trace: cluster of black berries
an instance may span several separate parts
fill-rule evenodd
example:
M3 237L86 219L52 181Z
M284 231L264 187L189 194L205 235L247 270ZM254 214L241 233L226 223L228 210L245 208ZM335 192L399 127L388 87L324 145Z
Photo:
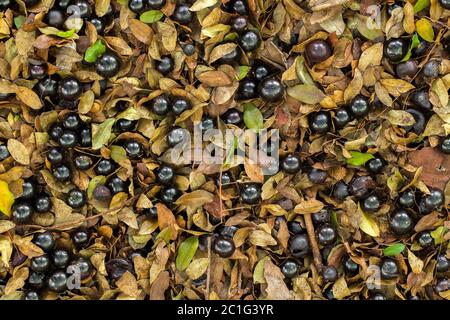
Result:
M52 207L51 197L46 193L44 188L40 188L36 181L29 179L22 184L23 190L22 194L15 202L12 207L12 219L18 224L25 224L31 222L34 212L39 213L45 213L50 211Z

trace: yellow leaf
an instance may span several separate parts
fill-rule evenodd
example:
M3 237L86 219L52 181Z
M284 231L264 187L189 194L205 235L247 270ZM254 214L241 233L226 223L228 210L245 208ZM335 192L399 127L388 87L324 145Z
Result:
M14 196L10 191L8 185L5 181L1 180L0 181L0 211L4 214L9 217L11 216L11 206L13 205L14 201Z
M422 272L424 264L422 260L415 255L412 251L408 250L408 261L410 265L413 272L413 273L418 274L419 274Z
M362 217L362 219L360 223L360 229L369 235L373 237L379 237L380 233L380 230L375 220L367 214L363 212Z
M7 146L8 150L13 158L19 163L25 165L29 165L30 163L30 154L26 147L25 148L24 144L19 141L15 139L9 139L7 143Z
M18 99L31 108L36 110L42 108L42 103L38 96L35 92L30 89L26 87L18 87L16 93Z
M416 26L417 32L421 38L422 38L428 42L433 42L435 36L433 28L431 22L425 18L422 18L416 22Z
M299 204L294 208L294 212L298 214L306 214L319 212L325 205L320 201L315 199L310 199L305 201L304 201Z
M391 95L395 97L399 97L400 95L409 91L415 88L412 84L403 80L397 79L381 79L380 82L388 91Z

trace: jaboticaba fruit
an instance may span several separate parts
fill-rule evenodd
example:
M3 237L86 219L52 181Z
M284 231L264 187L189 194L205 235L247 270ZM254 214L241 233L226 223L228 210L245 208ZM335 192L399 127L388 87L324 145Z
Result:
M314 40L307 44L307 45L305 49L306 55L309 61L313 63L319 63L324 61L330 57L332 53L332 51L331 47L326 40Z
M323 134L329 132L329 131L331 127L331 118L329 112L321 111L310 114L308 117L310 130L311 129L314 133L318 133Z
M392 38L384 43L384 54L387 59L391 62L400 62L407 53L408 49L408 43L403 39Z
M263 79L260 83L258 87L258 91L261 98L265 101L271 102L275 102L279 100L283 97L284 91L284 87L280 80L276 78L270 77Z
M106 78L110 78L115 76L120 70L121 64L121 60L119 56L115 53L111 51L108 51L98 58L97 59L95 63L96 71L99 75Z

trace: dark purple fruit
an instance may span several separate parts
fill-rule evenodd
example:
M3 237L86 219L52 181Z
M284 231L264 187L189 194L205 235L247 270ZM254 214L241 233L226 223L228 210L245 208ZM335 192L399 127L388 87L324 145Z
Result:
M305 257L310 251L310 247L309 242L308 235L304 234L297 234L290 238L290 251L294 257L299 258Z
M112 51L108 51L95 60L95 65L96 71L99 75L105 78L110 78L116 76L120 70L121 66L121 60L119 56L115 53Z
M226 258L232 256L235 250L235 245L232 239L231 239L227 237L217 237L214 239L213 246L213 251L218 255L223 258Z
M384 45L384 56L391 62L395 63L400 62L407 53L408 49L408 42L403 39L392 38L392 39L386 41Z
M369 176L360 176L355 178L350 182L349 187L349 193L359 199L361 199L365 197L370 194L370 193L376 186L376 185L373 179Z
M391 215L389 221L389 225L392 231L397 235L405 235L409 233L412 229L414 225L413 221L409 214L404 210L398 210Z
M256 204L260 201L261 197L261 187L258 185L253 183L249 183L244 185L241 191L241 198L244 204Z
M252 52L258 48L261 42L260 36L259 35L256 31L252 30L248 30L244 32L243 32L238 39L239 44L242 49L247 52Z
M310 130L311 129L314 133L318 133L323 134L329 132L331 127L331 118L329 112L321 111L310 114L308 117Z
M271 102L275 102L279 100L283 97L284 93L284 87L280 80L276 78L272 78L268 77L270 78L266 78L261 81L258 87L258 91L261 98L265 101Z
M305 50L306 55L308 60L312 63L319 63L324 61L330 57L332 53L332 49L331 47L327 41L318 39L319 40L314 40L307 44Z

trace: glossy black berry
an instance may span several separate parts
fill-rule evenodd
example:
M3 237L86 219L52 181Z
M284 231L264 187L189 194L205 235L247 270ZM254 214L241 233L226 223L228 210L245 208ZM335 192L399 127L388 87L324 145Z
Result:
M93 18L88 21L93 24L97 32L97 34L103 34L104 31L106 26L104 20L100 18L96 17Z
M62 27L65 21L65 16L63 11L58 9L50 9L44 19L44 22L49 25L58 29Z
M65 272L61 270L57 270L52 273L48 278L46 282L47 284L47 288L52 291L59 292L65 291L67 288L67 280L68 282L67 276Z
M103 185L97 185L94 190L93 195L93 196L96 200L103 201L108 201L110 200L112 195L110 190L107 186Z
M213 246L213 251L218 255L223 258L226 258L232 256L235 250L235 245L232 239L231 239L227 237L217 237L214 239Z
M347 275L352 276L356 275L359 271L359 265L355 262L349 257L347 257L344 261L344 270Z
M29 204L25 202L16 202L12 207L12 218L15 223L20 224L24 224L30 222L34 211L32 206Z
M89 233L83 230L78 230L72 234L72 241L74 245L78 248L81 248L86 246L89 240Z
M237 45L232 51L228 53L221 57L218 61L221 64L227 64L232 65L238 63L241 57L241 51ZM220 44L224 44L228 42L224 42Z
M68 264L70 259L70 255L68 251L61 249L56 249L52 254L51 260L54 266L58 268L65 268Z
M190 101L183 97L175 97L172 101L171 107L172 111L174 114L179 115L181 114L185 111L191 108L192 106L190 102Z
M369 113L370 109L370 105L368 99L364 96L360 94L359 93L350 103L349 108L352 113L355 117L359 119L364 117Z
M312 214L312 219L314 223L314 224L318 225L327 223L329 222L331 217L331 213L329 209L325 207L326 208L323 208L319 211L315 213Z
M57 95L58 81L55 77L48 77L41 80L36 84L35 88L38 94L42 97L54 97Z
M0 10L5 11L12 6L12 0L0 0Z
M79 143L81 147L90 147L92 144L92 135L91 128L88 126L83 126L80 131L79 134Z
M283 97L284 93L284 87L280 80L276 78L264 78L260 83L258 87L259 96L265 101L271 102L275 102L279 100Z
M62 122L63 127L66 129L76 131L80 129L83 122L80 117L77 113L71 113L67 114Z
M77 155L74 160L74 164L77 169L84 171L92 167L93 163L92 159L88 156L83 154L79 155Z
M78 209L82 207L86 204L87 200L87 197L85 192L81 190L77 189L73 189L68 192L66 201L69 206L74 209Z
M252 99L256 97L257 95L257 83L254 81L250 79L245 79L241 81L240 81L236 98L240 100Z
M378 211L381 205L381 202L378 196L376 195L370 195L362 201L361 206L364 212L373 212Z
M157 10L161 9L165 4L166 2L166 0L147 0L147 4L150 9Z
M248 13L248 5L246 0L232 0L227 3L229 11L242 15L247 15Z
M344 200L349 194L348 185L345 183L341 181L338 181L334 186L332 194L334 198L338 199L339 200Z
M172 204L180 197L181 193L176 187L164 187L160 192L160 200L167 204Z
M295 221L290 221L287 223L288 227L288 229L291 233L295 234L299 234L304 233L305 229L304 229L299 221L297 221L293 220Z
M244 204L256 204L260 201L261 197L261 187L256 184L250 183L244 185L241 190L241 198Z
M428 92L425 90L418 90L414 92L413 92L410 97L411 102L416 106L425 111L430 111L432 108L432 106L429 99Z
M233 180L232 176L231 176L230 172L222 172L221 176L220 174L219 174L216 179L216 185L219 186L220 186L220 183L222 186L226 186L232 184Z
M44 273L39 273L31 271L28 278L27 283L28 281L28 286L34 289L40 289L44 287L45 283L45 279L46 277Z
M59 81L57 92L60 97L67 100L77 99L81 94L82 90L82 86L80 82L80 81L73 77L68 77Z
M389 220L389 225L391 230L397 235L403 235L407 234L411 231L414 226L414 224L412 219L408 213L404 210L398 210L392 214Z
M49 133L50 136L53 140L58 141L64 130L61 124L57 123L55 123L50 126Z
M63 162L64 158L64 153L62 149L58 147L54 147L50 149L49 150L47 154L47 160L53 165L59 164Z
M130 132L134 130L136 126L136 121L129 120L127 119L122 118L117 120L114 126L115 131L121 133L126 132Z
M430 60L423 66L423 70L422 70L424 77L430 78L433 79L439 76L439 71L440 61L436 60Z
M411 131L419 135L424 131L426 123L426 120L424 115L421 111L414 109L406 109L406 112L410 113L414 118L416 122L413 125L409 126L405 126L404 128L407 132Z
M85 279L91 275L92 271L93 270L92 265L88 259L81 257L78 258L70 262L68 268L75 268L79 270L80 270L81 280Z
M399 8L403 9L402 5L400 3L396 2L395 2L391 4L388 4L386 7L386 11L389 16L391 16L392 15L394 10L398 8Z
M36 272L44 272L48 270L50 268L51 264L50 258L46 255L42 255L37 257L32 258L30 262L30 269Z
M300 171L301 167L301 160L298 156L293 154L290 154L285 157L284 158L281 163L281 169L285 172L289 174L294 174Z
M128 183L125 181L116 176L113 176L108 180L106 185L110 190L112 194L113 195L114 195L120 192L127 192L128 190Z
M34 79L42 79L46 77L47 75L48 68L46 63L40 63L38 64L30 64L29 69L29 73L31 78Z
M255 79L256 81L260 82L271 74L271 67L269 66L265 63L261 61L257 61L252 67L250 73L251 77Z
M400 195L398 200L401 207L404 208L410 208L414 207L416 202L415 198L415 194L414 191L410 190L407 190Z
M387 300L386 296L383 293L379 292L374 292L376 293L371 293L369 297L370 300Z
M384 160L382 158L376 157L371 159L366 162L365 166L368 171L373 174L377 174L381 172L386 164Z
M181 143L188 143L189 133L186 129L179 127L173 127L169 132L167 135L167 142L170 147L173 147Z
M369 176L360 176L355 178L350 182L349 187L349 193L359 199L363 198L369 195L371 191L375 188L376 185L374 180Z
M70 4L72 0L56 0L55 2L55 6L58 8L65 10Z
M325 182L328 176L327 172L323 170L314 168L312 168L308 173L308 178L312 183L316 184L320 184Z
M394 63L399 62L401 61L406 54L408 50L408 42L403 39L392 38L392 39L386 41L384 45L384 55L389 61Z
M24 300L28 301L33 300L40 300L39 298L39 294L35 291L27 291L25 295Z
M155 171L156 180L160 183L165 184L167 185L172 183L174 179L175 175L175 173L174 169L170 165L162 164L162 165L158 167Z
M381 263L380 268L380 273L382 278L385 279L392 279L396 278L399 274L399 271L398 266L395 260L389 258L385 258Z
M325 246L325 245L329 245L335 242L337 238L337 233L335 229L329 224L325 224L320 226L319 227L316 232L317 232L317 236L319 244Z
M127 271L129 272L133 272L133 265L128 260L120 258L116 258L110 260L105 264L107 272L110 277L115 280L120 279Z
M116 166L113 160L107 159L103 159L101 160L100 160L94 170L97 175L100 175L107 176L111 174L116 170Z
M146 1L144 0L131 0L128 2L128 6L131 11L135 13L139 14L145 11L146 5Z
M188 6L184 4L181 4L176 7L174 12L172 16L172 19L183 25L189 24L193 19L193 13L189 10L189 6Z
M404 62L400 63L395 66L395 70L397 77L401 78L406 80L411 79L414 77L418 70L417 62L413 60L409 60Z
M233 30L239 33L240 33L246 30L247 29L248 21L246 17L244 16L238 16L234 18L233 18L231 22L231 26Z
M2 161L10 157L10 154L6 145L5 144L1 144L0 147L0 161Z
M416 47L411 50L412 54L413 57L418 58L416 57L421 57L425 55L427 53L429 46L428 42L423 39L419 37L419 43Z
M331 126L331 118L329 113L324 111L321 111L310 114L308 117L309 122L309 126L312 132L314 133L318 133L322 134L326 133L330 130Z
M439 4L445 9L450 10L450 1L448 0L439 0Z
M443 278L439 278L436 282L434 288L434 290L438 293L450 290L450 281L448 278L444 277Z
M335 114L333 120L334 125L336 129L341 129L345 127L351 120L352 122L352 115L348 108L344 107L342 107L335 110Z
M195 52L195 48L194 44L189 43L182 46L183 53L187 56L192 56Z
M430 190L430 194L426 195L423 196L419 203L419 209L420 213L425 214L438 209L443 205L444 201L444 195L442 191L438 189L433 188L431 189Z
M259 35L256 31L252 30L248 30L243 33L242 33L238 39L239 44L242 49L247 52L251 52L255 50L260 46L261 40Z
M64 130L58 140L59 145L65 148L72 148L77 146L78 142L78 138L77 134L73 131L69 130Z
M299 258L301 258L307 255L310 251L310 247L309 242L308 235L304 234L297 234L293 236L292 236L290 240L290 251L294 257Z
M108 51L98 58L97 59L95 63L96 72L101 76L105 78L110 78L116 76L120 70L121 66L121 60L119 56L115 53L112 51Z
M37 196L34 202L34 207L36 212L43 213L50 211L51 207L52 209L52 204L51 199L50 197L44 194L42 195Z
M135 160L141 158L144 152L142 145L142 144L136 141L135 141L129 140L131 141L126 141L123 146L129 159Z
M158 217L158 213L157 206L153 206L153 207L146 209L144 211L147 217L151 219L157 219Z
M65 164L61 164L54 167L53 168L52 172L55 179L61 182L63 182L67 181L71 179L72 173L71 169Z
M90 19L93 13L93 7L88 1L84 0L74 0L76 1L72 2L72 5L77 6L79 10L79 15L81 19Z
M215 125L215 120L211 118L203 118L200 124L200 129L204 132L211 129L214 129Z
M306 55L308 59L311 63L319 63L324 61L330 57L332 53L332 49L331 47L327 41L318 39L319 40L314 40L307 44L305 50Z
M49 252L55 248L56 244L56 243L55 239L50 231L45 231L47 232L39 233L35 234L32 242L46 252Z
M226 237L232 239L236 231L240 229L236 226L229 226L221 225L217 230L217 231L221 236Z
M434 242L434 240L429 231L424 231L419 234L417 239L419 243L422 248L429 248L433 246Z
M322 275L325 282L332 282L336 281L338 277L338 273L337 269L333 266L327 266L323 268Z
M156 97L149 102L149 106L151 111L156 114L162 116L166 115L170 111L171 105L171 103L168 97L164 95L159 95L161 96Z
M436 271L440 273L444 273L448 271L450 268L450 262L447 258L445 254L439 254L436 259L437 263L436 264Z
M298 273L299 269L299 265L298 264L295 260L289 259L288 258L281 266L281 271L285 277L290 279L291 278L295 277Z
M31 180L27 180L26 182L25 180L22 186L23 188L22 196L21 194L21 199L25 200L29 200L34 198L36 195L38 191L37 188L36 183Z
M448 154L450 154L450 136L448 136L443 139L442 140L440 145L440 149L443 153Z
M222 116L222 118L226 124L232 124L237 126L241 123L243 119L243 115L242 114L239 110L232 108L233 109L228 109Z

